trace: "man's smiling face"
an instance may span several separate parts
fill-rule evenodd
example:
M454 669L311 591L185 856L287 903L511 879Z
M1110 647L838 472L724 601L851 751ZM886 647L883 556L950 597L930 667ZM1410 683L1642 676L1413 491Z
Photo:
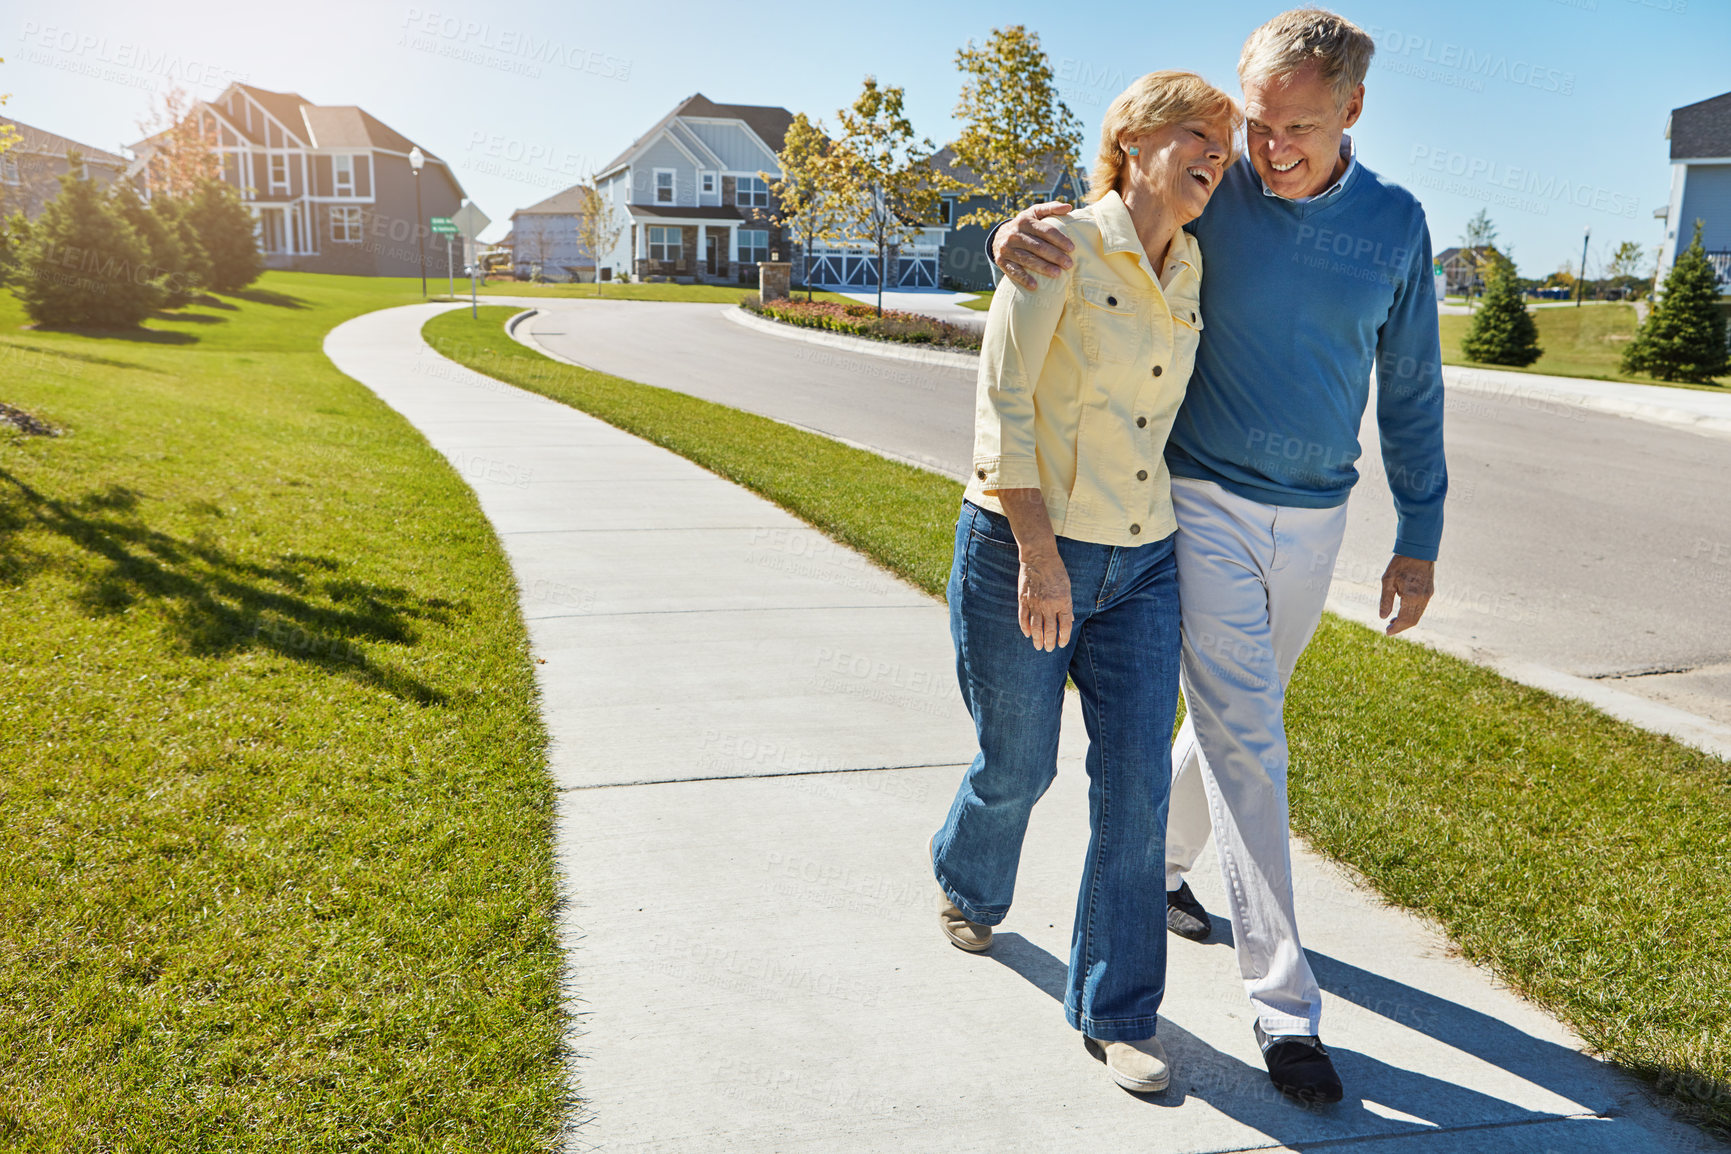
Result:
M1332 184L1341 165L1339 154L1342 134L1356 122L1362 112L1364 88L1361 83L1343 107L1315 64L1308 64L1294 72L1275 77L1263 77L1244 81L1247 148L1255 169L1270 190L1287 199L1318 195Z

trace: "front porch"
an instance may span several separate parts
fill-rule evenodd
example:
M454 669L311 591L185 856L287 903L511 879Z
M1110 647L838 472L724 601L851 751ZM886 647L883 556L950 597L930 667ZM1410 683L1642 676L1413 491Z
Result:
M631 210L632 276L641 281L667 280L680 283L729 285L756 284L758 261L771 259L771 230L744 219L736 210L712 206L675 208L632 205Z

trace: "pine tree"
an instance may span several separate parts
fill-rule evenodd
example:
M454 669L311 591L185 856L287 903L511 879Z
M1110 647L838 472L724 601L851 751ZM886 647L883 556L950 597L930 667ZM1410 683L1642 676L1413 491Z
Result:
M212 272L211 264L193 220L193 204L186 199L160 194L151 201L151 211L173 232L179 241L186 278L195 290L201 290L211 284Z
M189 208L191 219L210 264L208 284L215 292L236 293L253 283L263 271L264 261L258 243L255 220L233 187L219 180L207 179L200 184Z
M1538 343L1536 325L1521 295L1514 263L1505 256L1497 255L1491 259L1484 296L1460 345L1467 360L1479 363L1522 367L1533 364L1544 352Z
M79 158L70 154L71 171L60 177L61 190L31 225L28 241L24 244L13 289L31 319L39 324L80 328L113 329L134 327L161 304L164 294L146 242L93 181L78 179Z
M188 256L179 232L173 222L147 204L129 182L121 181L114 188L112 194L115 209L138 233L145 242L154 273L161 278L164 290L164 308L181 308L196 296L197 285L190 276Z
M1731 356L1727 356L1727 320L1718 307L1719 292L1715 273L1702 244L1703 222L1697 220L1691 244L1680 254L1665 280L1661 296L1623 355L1622 370L1629 373L1646 373L1663 380L1711 384L1714 377L1731 373Z

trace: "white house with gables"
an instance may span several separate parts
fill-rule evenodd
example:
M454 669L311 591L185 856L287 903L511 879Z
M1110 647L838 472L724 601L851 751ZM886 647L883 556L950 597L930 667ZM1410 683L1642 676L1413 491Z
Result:
M215 99L194 101L186 115L196 118L219 160L221 178L234 186L257 219L267 267L347 274L415 276L423 239L429 273L445 271L445 245L428 237L427 218L454 214L464 201L462 188L448 166L428 149L420 176L420 213L417 219L416 178L409 161L415 143L356 106L317 105L294 93L280 93L234 82ZM131 146L147 175L161 133Z

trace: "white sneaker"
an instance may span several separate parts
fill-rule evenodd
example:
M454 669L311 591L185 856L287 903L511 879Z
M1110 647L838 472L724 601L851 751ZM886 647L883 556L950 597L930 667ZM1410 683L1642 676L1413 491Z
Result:
M1170 1083L1170 1064L1162 1045L1157 1037L1135 1042L1103 1041L1085 1037L1085 1046L1094 1057L1104 1061L1113 1079L1121 1087L1134 1093L1150 1093L1165 1090Z

